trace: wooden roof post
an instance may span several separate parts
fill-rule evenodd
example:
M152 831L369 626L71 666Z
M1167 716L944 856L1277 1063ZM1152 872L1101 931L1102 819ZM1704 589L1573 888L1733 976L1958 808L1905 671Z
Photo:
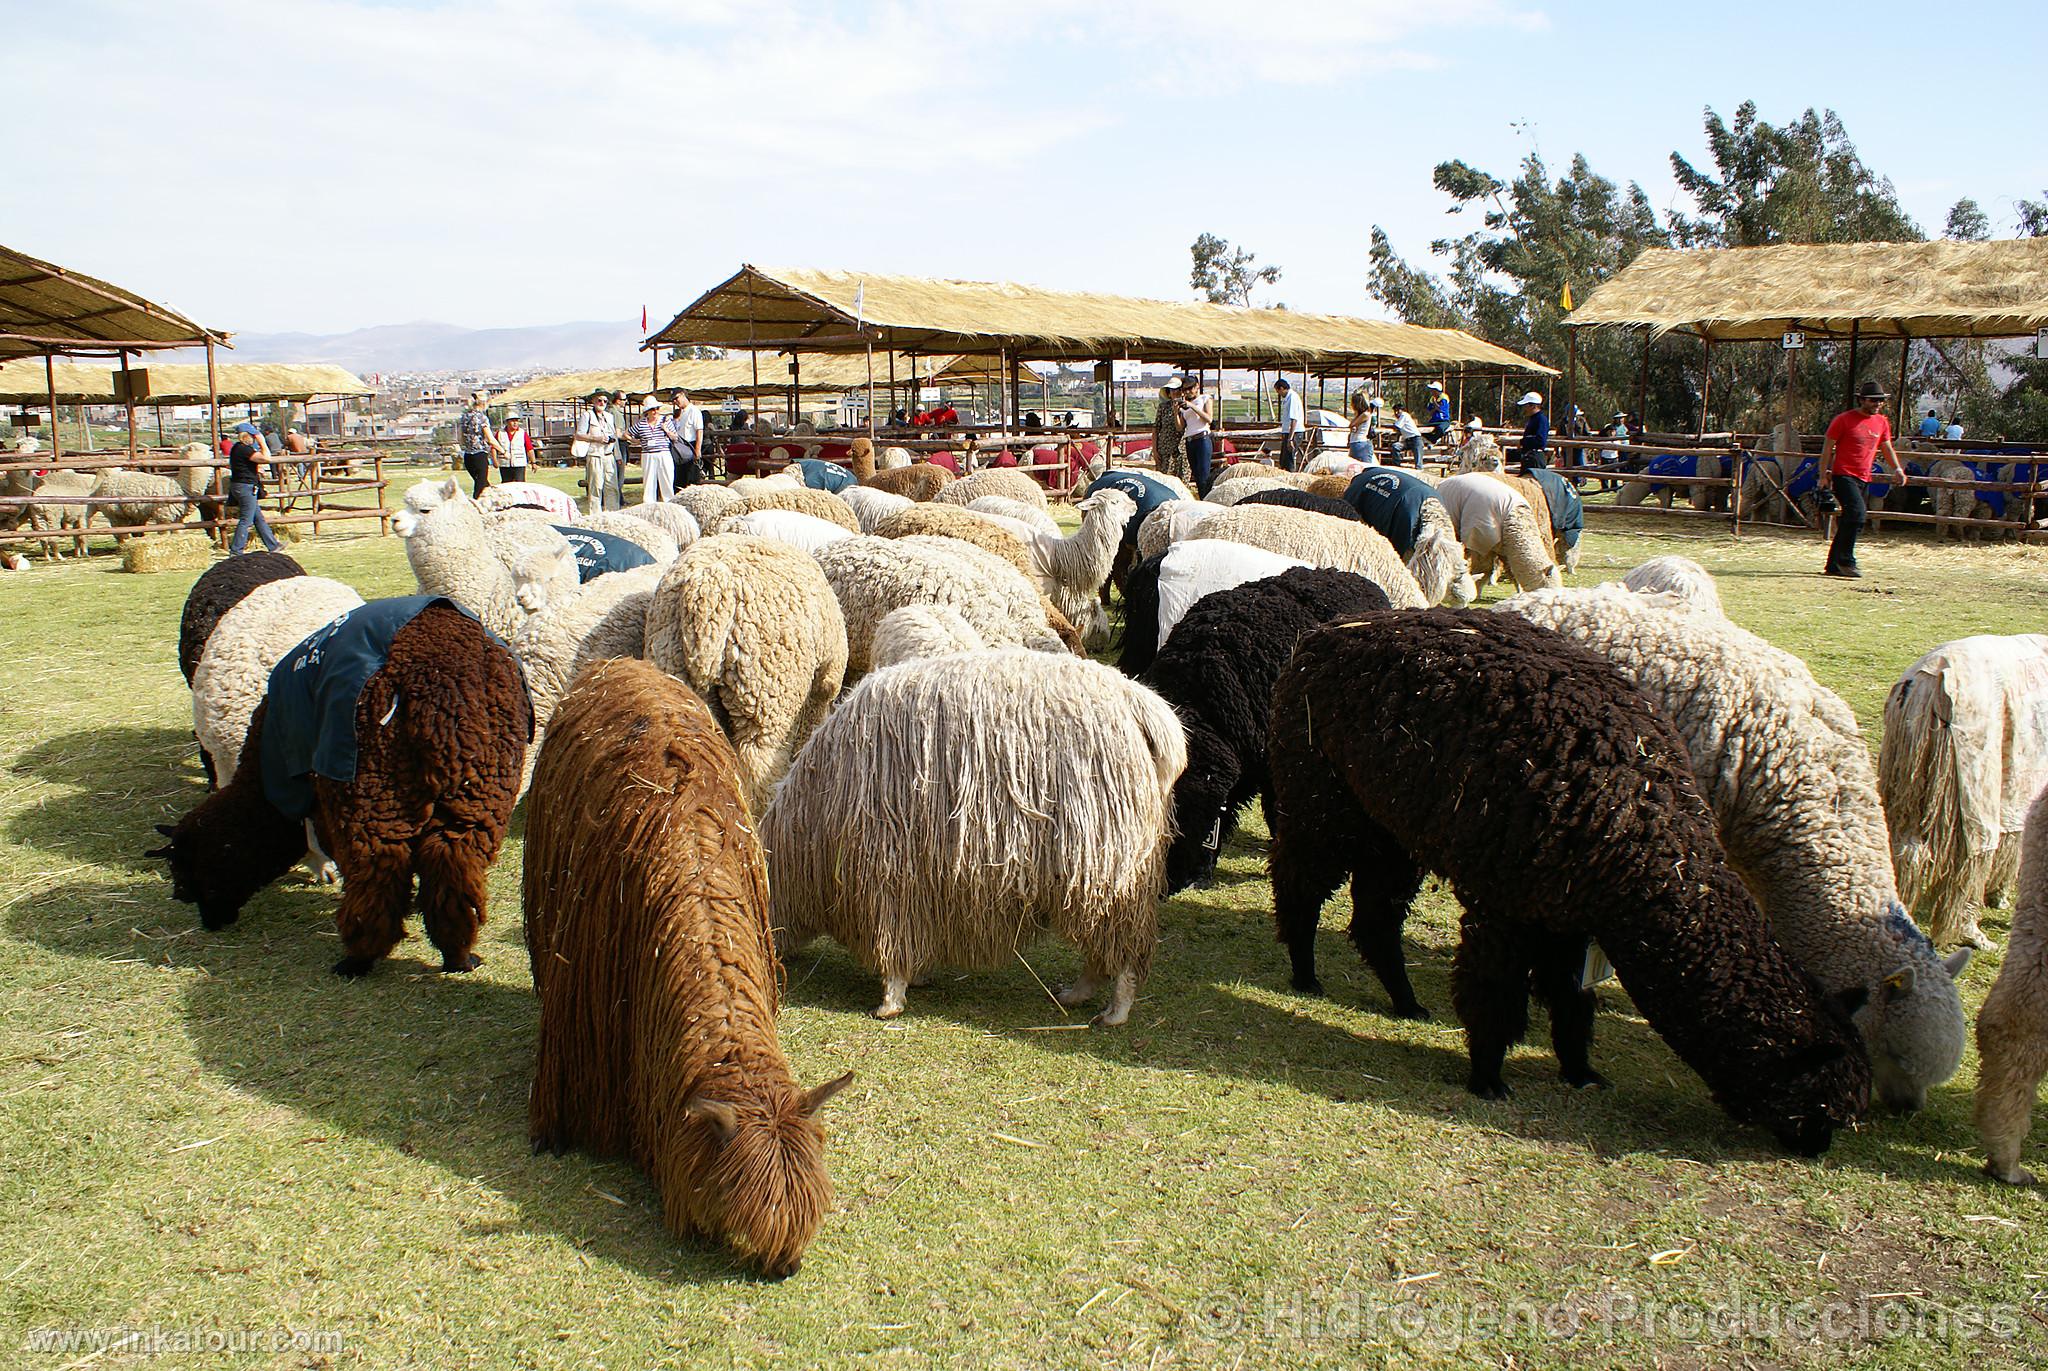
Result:
M133 391L132 375L129 363L127 350L121 349L118 354L120 360L127 426L127 453L132 459L136 454L136 409Z
M46 371L46 382L48 390L48 402L51 418L51 427L50 436L53 460L61 456L61 436L54 378L54 362L52 354L45 353Z

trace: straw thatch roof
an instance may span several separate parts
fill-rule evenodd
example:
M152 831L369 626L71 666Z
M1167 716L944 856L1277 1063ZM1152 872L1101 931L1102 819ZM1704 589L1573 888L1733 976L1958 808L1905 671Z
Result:
M822 352L857 352L871 343L921 353L1005 353L1037 360L1079 360L1125 357L1176 364L1299 367L1329 371L1385 365L1468 366L1536 373L1552 370L1459 331L1275 309L1253 309L1046 290L1022 285L748 265L684 309L646 345L706 344L727 347L772 346Z
M216 367L218 398L222 404L373 395L375 389L341 367L326 365L222 364ZM53 374L59 404L117 404L116 381L120 367L107 363L51 362L36 358L0 363L0 404L39 405L47 403L50 370ZM207 403L207 368L202 364L136 363L130 369L147 372L150 392L145 404L184 405Z
M1869 243L1842 245L1789 245L1711 250L1650 249L1592 293L1566 321L1573 327L1641 326L1657 332L1682 331L1719 341L1778 339L1786 330L1845 337L1853 327L1863 337L2015 337L2048 325L2048 238L1980 242Z
M790 384L787 358L764 355L760 359L756 386L756 366L751 354L733 358L663 361L660 374L661 388L681 387L694 393L743 396L786 393ZM537 378L512 387L495 397L494 403L550 402L578 399L597 389L632 393L645 392L651 383L651 366L567 373ZM799 391L806 393L850 393L864 389L868 380L867 360L864 354L806 355L799 359ZM913 360L927 386L936 382L963 383L1000 379L1001 369L998 359L987 357L920 356ZM888 383L890 358L880 353L874 359L874 380L878 387ZM911 380L912 357L898 356L894 361L899 385Z
M118 287L0 246L0 360L27 356L109 354L120 348L147 350L203 345L210 339L225 344L227 335L210 331L171 310Z

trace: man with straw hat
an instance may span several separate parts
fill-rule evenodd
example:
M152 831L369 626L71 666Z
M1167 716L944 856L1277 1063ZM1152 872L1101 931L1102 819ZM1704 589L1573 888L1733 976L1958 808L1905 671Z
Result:
M1868 379L1858 390L1856 407L1837 415L1828 427L1818 466L1819 491L1816 501L1823 513L1836 512L1836 524L1823 574L1860 579L1855 553L1855 541L1867 515L1867 490L1876 456L1882 456L1893 472L1895 483L1903 486L1908 476L1893 446L1889 419L1881 412L1888 393L1881 383Z
M622 489L616 456L616 427L611 411L610 395L601 390L590 393L588 406L579 417L576 438L571 452L584 460L587 512L595 513L605 509L619 509L622 504Z

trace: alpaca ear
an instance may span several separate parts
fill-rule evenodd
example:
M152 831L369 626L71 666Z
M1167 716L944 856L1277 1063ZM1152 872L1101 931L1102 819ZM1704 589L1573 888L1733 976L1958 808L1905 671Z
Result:
M173 826L162 823L158 823L153 826L155 831L167 838L176 836Z
M156 859L160 858L168 860L174 855L174 845L167 845L160 848L145 851L142 855L146 859Z
M1910 995L1914 990L1917 980L1916 972L1911 965L1906 965L1885 976L1880 983L1881 998L1887 1003Z
M703 1119L711 1125L716 1132L721 1143L729 1143L737 1131L738 1121L736 1110L729 1104L699 1096L691 1096L684 1103L684 1113L686 1117Z
M805 1117L812 1117L834 1096L853 1082L855 1073L849 1070L841 1076L812 1088L804 1094L798 1111Z
M1965 946L1952 954L1942 963L1952 979L1958 978L1969 963L1973 954L1973 948Z
M438 491L444 500L454 499L460 494L456 478L451 477L441 483Z

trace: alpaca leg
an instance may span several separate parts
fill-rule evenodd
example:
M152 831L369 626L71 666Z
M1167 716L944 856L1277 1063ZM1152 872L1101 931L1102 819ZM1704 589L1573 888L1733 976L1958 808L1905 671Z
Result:
M341 879L338 867L321 845L313 820L309 817L303 821L308 849L306 864L309 873L318 885L337 885Z
M885 974L883 978L884 984L884 996L882 1002L873 1013L877 1019L891 1019L903 1014L909 977L901 974Z
M1054 997L1058 1004L1066 1008L1072 1008L1088 1002L1098 993L1104 979L1104 974L1098 963L1091 957L1086 962L1080 975L1073 981L1059 990Z
M1113 979L1110 1003L1091 1020L1091 1025L1098 1028L1119 1026L1126 1022L1135 999L1138 983L1137 974L1131 970L1127 969L1117 973Z
M338 975L352 979L365 976L376 962L387 956L404 936L403 919L411 890L411 856L404 846L387 845L364 849L356 861L352 853L335 918L345 954L331 969Z
M484 874L489 865L488 838L469 830L457 835L444 830L431 830L420 838L415 859L419 876L419 903L424 929L432 945L443 954L443 973L463 973L474 969L482 963L473 951L479 930L484 922L487 892Z
M1409 977L1402 941L1404 922L1421 885L1422 873L1411 857L1387 831L1372 824L1366 831L1354 867L1351 884L1353 915L1349 930L1350 939L1391 997L1393 1014L1402 1019L1423 1020L1430 1016L1416 997Z
M1512 925L1465 909L1461 941L1454 963L1452 985L1454 1008L1467 1033L1470 1068L1468 1091L1483 1098L1504 1100L1512 1093L1501 1075L1506 1052L1526 1032L1531 956L1524 940Z
M1292 989L1305 994L1320 995L1325 991L1316 973L1315 945L1322 907L1345 875L1349 832L1362 817L1357 815L1355 803L1346 795L1335 809L1322 809L1321 814L1339 816L1336 822L1318 833L1284 837L1276 830L1269 856L1278 939L1287 947L1290 959Z
M2048 1072L2048 987L2036 975L1999 979L1986 1002L1976 1029L1981 1061L1975 1104L1975 1122L1986 1153L1986 1171L1994 1177L2011 1184L2032 1184L2036 1178L2019 1161L2039 1083Z
M1553 1046L1564 1082L1574 1087L1606 1088L1610 1083L1589 1065L1589 1050L1592 1042L1595 1007L1594 993L1582 983L1589 940L1583 937L1557 937L1548 939L1537 957L1534 980L1536 992L1549 1006Z

